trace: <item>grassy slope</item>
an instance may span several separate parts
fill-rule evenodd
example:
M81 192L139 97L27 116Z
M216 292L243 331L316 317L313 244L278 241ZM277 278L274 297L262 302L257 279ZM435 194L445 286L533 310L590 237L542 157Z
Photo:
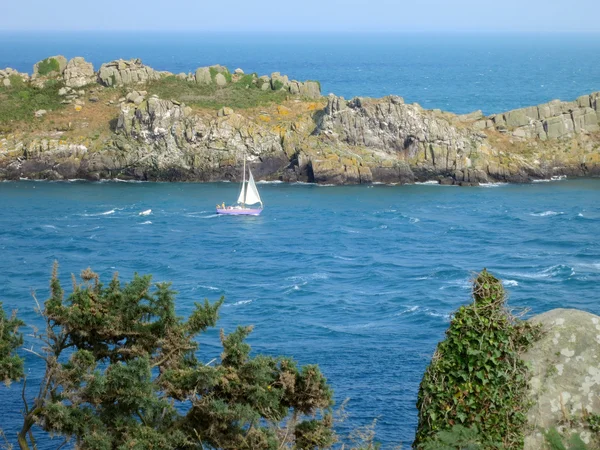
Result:
M245 109L285 102L286 98L291 97L289 93L282 91L262 90L252 83L252 75L246 75L236 82L227 85L223 87L219 87L214 84L204 85L179 79L174 76L166 77L148 84L145 89L151 94L155 94L164 99L173 99L183 102L188 106L212 110L217 110L225 106L237 109Z

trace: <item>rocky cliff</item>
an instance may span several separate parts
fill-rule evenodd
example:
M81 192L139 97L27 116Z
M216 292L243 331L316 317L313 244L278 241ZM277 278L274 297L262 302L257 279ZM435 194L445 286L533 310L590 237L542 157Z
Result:
M257 178L342 184L381 182L402 183L430 180L465 185L496 181L520 182L560 175L591 176L600 174L600 93L583 96L572 102L557 101L485 117L479 112L461 116L436 110L425 110L417 104L406 104L401 97L393 96L380 99L321 97L319 83L312 81L299 82L277 72L263 77L215 65L176 75L152 69L137 59L106 62L97 72L82 58L67 59L56 55L35 65L32 79L11 69L0 71L0 99L14 95L14 89L54 90L57 96L53 110L37 110L21 120L4 120L0 109L0 178L132 178L150 180L238 180L244 156L249 159Z

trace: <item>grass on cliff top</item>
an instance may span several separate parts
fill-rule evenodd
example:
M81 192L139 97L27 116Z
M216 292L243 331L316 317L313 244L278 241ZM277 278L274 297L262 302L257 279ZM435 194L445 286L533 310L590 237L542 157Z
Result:
M187 105L202 108L217 110L225 106L240 109L254 108L275 103L282 103L290 94L283 91L262 90L251 82L253 76L247 75L237 82L230 83L223 87L213 85L201 85L171 76L149 83L146 88L149 94L155 94L164 99L171 99L183 102Z
M12 76L10 87L0 86L0 132L11 132L17 122L31 122L37 119L34 116L35 111L40 110L53 111L65 107L61 102L62 98L57 94L62 84L54 80L49 80L43 88L35 88L28 83L24 83L19 76Z

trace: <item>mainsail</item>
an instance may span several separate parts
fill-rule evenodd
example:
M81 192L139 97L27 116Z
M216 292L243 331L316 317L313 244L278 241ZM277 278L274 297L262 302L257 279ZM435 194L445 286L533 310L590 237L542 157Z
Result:
M252 205L258 203L262 206L262 202L255 183L252 173L250 169L248 169L249 173L249 178L248 183L246 183L245 176L245 161L244 166L243 180L241 190L238 199L238 203L244 205Z
M249 179L246 192L246 196L245 203L251 205L258 203L262 206L262 202L258 191L251 171L249 169Z

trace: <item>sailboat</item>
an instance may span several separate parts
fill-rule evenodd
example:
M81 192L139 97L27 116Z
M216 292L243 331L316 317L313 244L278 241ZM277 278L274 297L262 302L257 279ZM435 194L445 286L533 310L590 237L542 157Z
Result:
M226 207L224 203L221 205L217 205L216 214L231 215L260 215L263 209L263 204L251 171L248 166L249 179L246 182L246 161L244 158L243 180L240 193L236 205ZM255 205L260 204L260 206Z

